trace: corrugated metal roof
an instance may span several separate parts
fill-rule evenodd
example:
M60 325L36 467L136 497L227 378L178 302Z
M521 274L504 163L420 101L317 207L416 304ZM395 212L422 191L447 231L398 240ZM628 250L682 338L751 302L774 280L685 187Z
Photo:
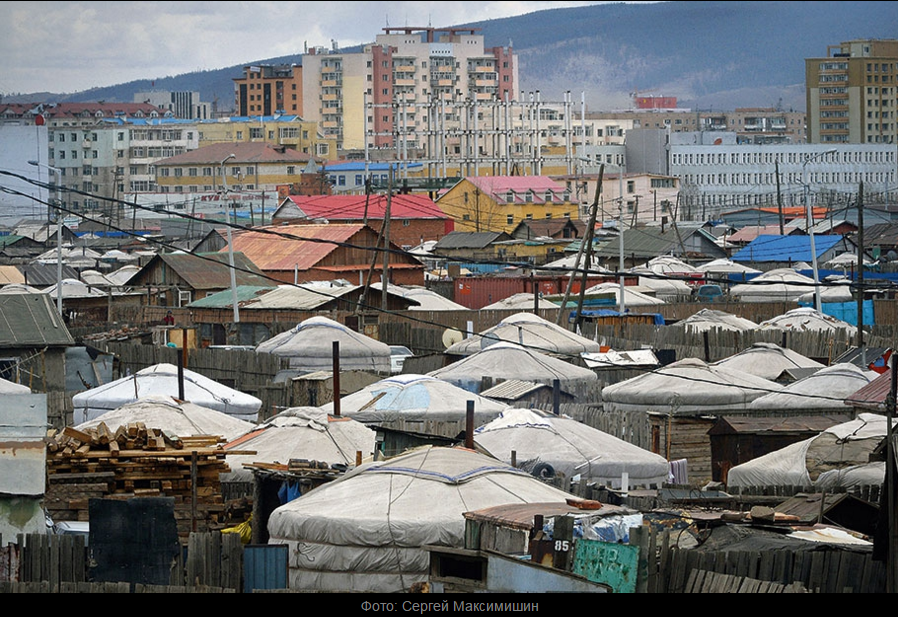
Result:
M11 284L25 284L25 278L21 271L14 266L0 266L0 286Z
M50 297L44 294L18 294L4 295L0 294L0 348L17 348L59 346L70 346L76 344L52 302Z
M676 228L668 227L662 231L661 228L648 228L628 229L624 231L623 242L626 256L641 259L649 259L662 255L683 253L681 246L694 235L700 233L706 235L709 247L716 246L714 238L705 232L702 225L692 225L679 223ZM597 248L596 255L607 257L619 256L621 238L611 239Z
M504 232L451 232L438 241L434 248L434 251L453 249L483 249L498 241L509 240L512 238Z
M732 257L732 261L737 262L772 263L790 263L802 261L809 262L813 260L810 244L811 237L803 235L793 236L760 236ZM815 236L815 247L818 259L844 241L843 236Z
M230 287L231 282L230 275L229 255L226 251L222 253L212 253L197 255L186 253L176 253L160 255L146 266L145 270L155 267L154 262L158 259L162 261L188 283L195 290L216 290ZM267 279L257 265L243 254L234 252L234 261L236 272L235 277L238 285L263 286L271 286L271 282Z
M49 265L45 264L32 263L21 267L26 280L26 284L38 288L48 287L57 284L57 267L54 263ZM62 274L62 279L78 279L78 272L67 265L63 265Z
M508 401L515 401L525 397L541 389L549 387L544 384L514 380L507 380L481 393L482 397Z
M193 302L188 305L188 308L207 309L213 309L232 308L233 304L233 294L231 290L216 293L199 300ZM263 287L259 286L237 286L237 300L239 305L251 300L256 299L260 295L276 289L276 287L270 286Z
M222 143L211 145L179 155L159 161L154 165L159 166L184 165L208 165L213 166L217 169L221 166L221 162L233 154L237 157L228 161L227 166L238 166L250 163L254 164L263 163L282 163L305 164L310 160L310 156L288 148L281 151L270 144L264 143Z
M808 433L812 432L820 433L834 426L851 421L851 417L846 408L846 415L803 416L799 417L722 417L708 434L713 435L739 433Z
M846 399L846 405L853 407L879 412L884 411L886 402L891 390L891 371L886 373L875 379ZM871 362L877 358L871 356Z
M310 219L325 219L333 221L363 221L366 217L370 220L383 220L386 214L387 197L383 195L376 195L369 198L364 195L338 195L334 196L292 196L287 199ZM448 219L451 218L429 198L421 195L394 195L391 200L390 209L392 219Z
M234 250L244 254L263 271L306 271L314 267L342 244L348 243L355 235L365 229L364 225L299 225L270 228L275 234L252 231L240 234L233 238Z

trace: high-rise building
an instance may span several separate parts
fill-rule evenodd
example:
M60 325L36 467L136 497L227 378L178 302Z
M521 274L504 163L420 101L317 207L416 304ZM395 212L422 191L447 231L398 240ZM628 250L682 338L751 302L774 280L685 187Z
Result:
M326 136L335 137L341 150L385 149L394 148L399 134L404 134L402 148L412 150L428 147L421 137L442 130L434 124L434 106L470 101L472 104L515 100L519 81L517 60L510 47L486 48L478 29L448 28L385 28L374 42L356 53L318 48L303 56L303 119L318 121ZM464 118L455 118L456 123L464 122Z
M235 108L237 116L272 116L282 114L299 115L303 113L303 67L294 65L254 65L244 67L244 77L235 79Z
M828 47L827 57L806 59L806 73L808 128L808 143L837 144L898 144L898 48L898 40L855 40Z

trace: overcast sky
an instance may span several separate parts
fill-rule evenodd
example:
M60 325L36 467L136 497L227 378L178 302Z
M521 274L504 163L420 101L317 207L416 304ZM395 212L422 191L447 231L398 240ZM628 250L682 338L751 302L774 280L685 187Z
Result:
M545 9L600 4L604 2L379 2L40 2L0 2L0 57L4 66L0 74L0 94L47 92L70 93L142 79L162 78L202 70L210 70L303 52L304 46L329 46L334 39L342 47L372 42L385 26L428 26L440 27L523 14Z

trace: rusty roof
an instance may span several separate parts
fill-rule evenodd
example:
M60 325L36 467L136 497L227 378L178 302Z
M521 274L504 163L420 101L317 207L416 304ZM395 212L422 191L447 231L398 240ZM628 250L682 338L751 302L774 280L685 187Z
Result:
M244 254L263 271L306 271L315 267L325 258L343 245L347 244L366 227L360 224L353 225L297 225L265 228L265 231L250 231L239 234L233 238L234 250Z
M884 412L887 398L890 393L892 376L890 370L865 386L846 399L846 405L857 408L870 410L877 412Z
M720 418L715 426L709 431L710 435L741 433L750 433L754 434L763 433L773 434L790 433L820 433L831 427L850 421L852 417L846 408L846 414L842 415L837 414L817 416L783 417L749 417L729 416Z

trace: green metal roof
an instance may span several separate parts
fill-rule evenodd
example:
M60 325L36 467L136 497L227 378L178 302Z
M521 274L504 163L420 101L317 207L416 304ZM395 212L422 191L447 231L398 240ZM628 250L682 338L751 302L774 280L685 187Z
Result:
M60 346L73 346L75 342L49 296L42 294L11 294L9 295L0 295L0 348L18 348Z

